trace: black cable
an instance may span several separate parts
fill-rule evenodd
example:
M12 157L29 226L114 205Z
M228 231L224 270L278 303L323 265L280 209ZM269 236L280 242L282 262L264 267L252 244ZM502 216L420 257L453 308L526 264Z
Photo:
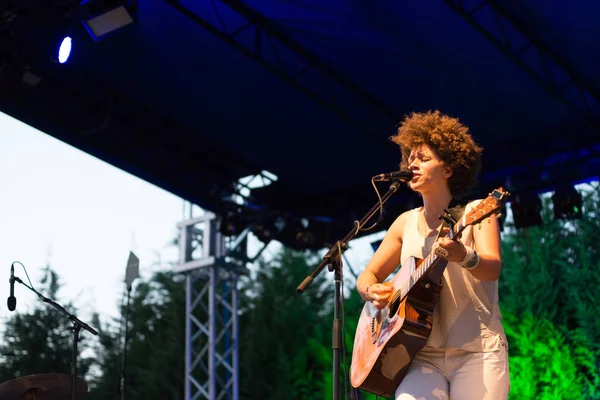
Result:
M377 196L379 200L379 207L378 212L379 210L379 216L376 222L372 223L374 224L367 228L362 228L361 231L368 231L374 228L381 220L383 216L383 204L380 192L375 183L374 178L373 179L372 177L371 182L376 192ZM356 225L358 221L355 221Z
M35 289L34 286L31 281L28 274L26 269L24 265L19 261L14 261L11 265L11 267L14 266L15 263L17 263L21 265L27 277L27 279L31 287Z

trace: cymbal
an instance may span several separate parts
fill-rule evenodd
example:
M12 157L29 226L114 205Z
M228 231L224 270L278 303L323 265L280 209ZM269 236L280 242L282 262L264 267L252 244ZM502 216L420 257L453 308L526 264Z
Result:
M47 373L25 376L10 380L0 384L0 399L5 400L71 400L71 374ZM76 377L76 399L79 400L83 399L88 389L87 384L82 378Z

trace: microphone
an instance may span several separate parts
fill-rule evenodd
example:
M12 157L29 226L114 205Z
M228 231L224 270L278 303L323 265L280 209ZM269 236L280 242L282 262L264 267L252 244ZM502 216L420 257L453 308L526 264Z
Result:
M14 284L15 280L14 275L14 265L15 264L11 265L11 276L9 281L10 283L10 295L7 300L7 304L9 311L14 311L16 307L16 299L14 295Z
M406 170L402 170L389 173L384 173L376 175L372 178L374 181L396 181L398 180L406 183L413 178L413 174L412 170L404 169Z

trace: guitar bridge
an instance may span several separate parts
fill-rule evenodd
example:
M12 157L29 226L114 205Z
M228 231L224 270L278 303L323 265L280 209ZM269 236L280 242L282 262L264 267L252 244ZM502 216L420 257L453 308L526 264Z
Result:
M374 345L377 341L377 337L378 335L376 331L376 320L377 319L373 318L371 320L371 332L372 342Z

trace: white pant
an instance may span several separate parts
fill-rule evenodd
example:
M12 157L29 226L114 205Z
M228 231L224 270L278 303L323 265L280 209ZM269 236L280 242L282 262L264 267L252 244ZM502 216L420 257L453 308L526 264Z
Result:
M417 354L406 375L396 391L396 400L507 400L510 386L507 348L503 345L499 351L475 353L453 348L449 349L437 349L425 347Z

